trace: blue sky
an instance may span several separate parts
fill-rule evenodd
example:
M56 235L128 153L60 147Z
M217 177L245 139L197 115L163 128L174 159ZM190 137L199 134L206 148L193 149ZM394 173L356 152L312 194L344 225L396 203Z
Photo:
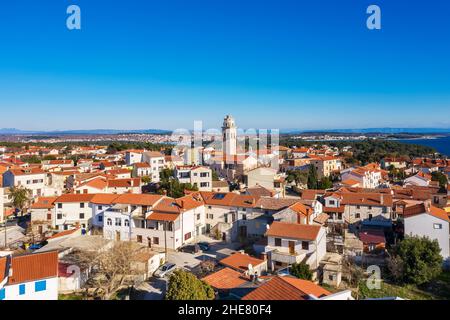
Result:
M194 120L203 120L205 129L220 126L223 116L229 113L235 116L239 127L317 129L385 127L450 127L450 46L449 1L316 0L312 1L294 0L108 0L22 0L0 2L0 126L35 130L114 128L119 129L158 128L162 129L191 128ZM382 31L371 31L366 28L366 8L371 4L380 5L382 12ZM66 27L66 8L71 4L79 5L82 12L82 31L69 31Z

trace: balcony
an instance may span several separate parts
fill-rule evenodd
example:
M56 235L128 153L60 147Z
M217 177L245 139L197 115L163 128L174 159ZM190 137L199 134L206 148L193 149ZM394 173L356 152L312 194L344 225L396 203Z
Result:
M271 260L279 262L288 264L299 263L304 260L306 256L306 252L296 252L292 254L288 252L284 252L277 249L271 251Z

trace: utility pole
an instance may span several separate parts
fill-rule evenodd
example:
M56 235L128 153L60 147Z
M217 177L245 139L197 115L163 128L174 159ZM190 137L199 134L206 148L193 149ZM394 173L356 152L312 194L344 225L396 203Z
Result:
M167 263L167 253L168 255L167 248L167 221L164 221L164 234L165 242L164 240L165 244L165 260Z

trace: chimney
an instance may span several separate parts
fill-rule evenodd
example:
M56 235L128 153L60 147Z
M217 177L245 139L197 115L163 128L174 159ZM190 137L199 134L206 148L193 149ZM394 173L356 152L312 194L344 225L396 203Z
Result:
M385 194L381 193L380 204L383 205L384 205L384 195Z
M262 254L261 252L260 258L265 261L267 260L267 254L268 253L264 252Z

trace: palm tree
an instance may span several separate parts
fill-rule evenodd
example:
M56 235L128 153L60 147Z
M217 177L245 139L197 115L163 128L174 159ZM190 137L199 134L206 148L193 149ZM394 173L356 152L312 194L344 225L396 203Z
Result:
M12 199L12 205L17 209L23 214L23 210L29 202L32 191L24 187L18 186L20 187L10 187L9 190L10 194L8 196L11 201Z

